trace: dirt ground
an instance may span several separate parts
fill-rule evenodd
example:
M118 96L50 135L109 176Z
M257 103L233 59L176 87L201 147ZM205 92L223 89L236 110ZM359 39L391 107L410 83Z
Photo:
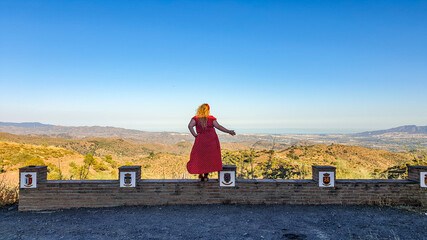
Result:
M310 206L276 205L198 205L194 206L183 205L179 206L134 206L110 208L92 208L34 212L18 212L16 207L0 209L0 239L153 239L295 239L423 239L427 239L427 216L423 213L416 213L389 207L351 206Z

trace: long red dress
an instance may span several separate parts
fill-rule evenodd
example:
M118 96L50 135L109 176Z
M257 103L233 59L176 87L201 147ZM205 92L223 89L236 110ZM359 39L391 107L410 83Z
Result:
M220 146L219 140L214 128L213 122L216 118L209 115L206 128L203 128L199 119L196 115L193 119L196 121L196 128L197 136L194 143L190 156L190 160L187 164L187 169L189 173L194 174L200 174L214 172L223 170L222 165Z

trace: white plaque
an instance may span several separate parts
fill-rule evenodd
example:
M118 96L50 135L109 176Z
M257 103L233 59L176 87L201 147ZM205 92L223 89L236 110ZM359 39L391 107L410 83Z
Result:
M136 172L121 172L120 175L120 187L135 187L136 185Z
M235 171L220 171L220 186L223 187L234 187L235 185Z
M420 172L420 187L427 188L427 172Z
M334 187L334 172L319 172L319 187Z
M20 187L23 188L36 188L37 186L37 173L35 172L21 172Z

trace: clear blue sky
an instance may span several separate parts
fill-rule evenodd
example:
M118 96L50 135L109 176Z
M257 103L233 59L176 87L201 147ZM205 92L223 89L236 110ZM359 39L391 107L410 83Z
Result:
M336 129L344 131L351 129L382 129L408 124L427 125L427 1L172 1L13 1L0 1L0 121L24 122L31 121L71 126L88 125L113 126L153 131L184 131L197 106L205 102L211 105L211 112L224 126L243 132L255 132L263 129L279 133L293 128L304 129Z

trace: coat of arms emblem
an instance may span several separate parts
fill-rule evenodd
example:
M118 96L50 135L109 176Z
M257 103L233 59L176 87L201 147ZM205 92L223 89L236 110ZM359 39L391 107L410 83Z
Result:
M323 176L323 185L325 186L329 186L331 181L330 176L330 174L328 173L324 173Z
M24 186L27 187L32 187L33 185L33 181L32 174L26 174L25 177L25 182Z
M127 186L128 187L132 185L132 177L130 176L133 176L129 173L126 173L124 176L124 186Z
M231 181L231 173L224 173L223 178L222 184L226 185L230 185L234 183Z
M224 173L224 179L225 183L229 183L231 180L231 174L229 173Z

